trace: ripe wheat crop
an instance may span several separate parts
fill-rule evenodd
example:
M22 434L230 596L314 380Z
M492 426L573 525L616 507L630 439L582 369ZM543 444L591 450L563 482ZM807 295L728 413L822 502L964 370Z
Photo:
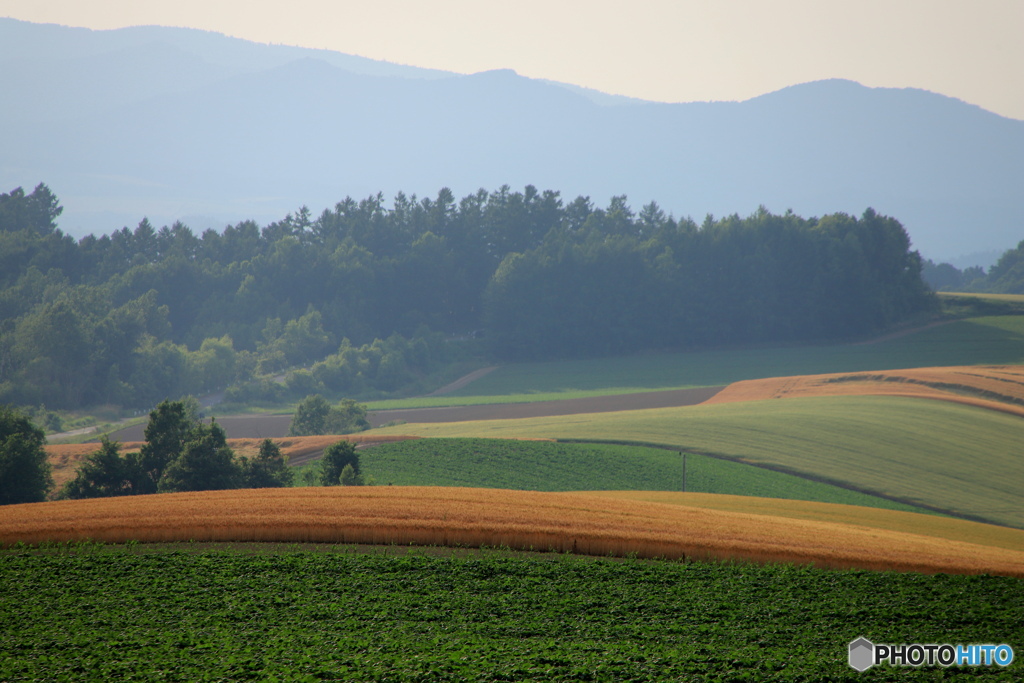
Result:
M106 542L255 541L351 543L480 547L491 546L598 555L703 559L721 559L809 564L823 567L954 573L989 573L1024 577L1024 552L902 532L813 520L784 518L633 500L617 500L576 493L549 493L485 489L425 487L349 487L219 491L27 504L6 507L0 526L0 544L80 541L87 539Z

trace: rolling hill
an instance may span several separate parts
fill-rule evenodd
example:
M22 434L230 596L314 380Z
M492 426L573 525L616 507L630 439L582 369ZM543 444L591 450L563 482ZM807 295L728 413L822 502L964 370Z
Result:
M765 515L581 493L558 493L439 487L302 488L199 492L14 505L7 508L0 529L0 544L83 541L126 542L181 542L190 541L303 543L308 542L494 547L600 555L700 559L722 559L809 564L821 567L934 572L1024 575L1024 542L1017 531L990 540L982 533L969 543L970 530L955 522L925 534L894 529L793 516ZM913 528L917 522L898 517L892 526Z

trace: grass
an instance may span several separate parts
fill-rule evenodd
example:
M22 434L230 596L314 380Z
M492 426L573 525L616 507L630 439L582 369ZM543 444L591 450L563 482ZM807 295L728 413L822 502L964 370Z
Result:
M976 680L1020 680L1020 655L1010 667L965 667L948 670L877 667L859 675L847 665L847 644L862 635L876 643L1011 643L1019 653L1024 617L1024 581L1005 577L895 574L738 564L624 561L568 556L526 559L488 551L440 557L394 547L367 553L341 546L312 551L280 549L211 550L199 546L155 551L139 546L0 553L0 635L4 644L1 680L152 680L175 681L271 680L432 681L906 681L961 676Z
M901 337L875 343L822 346L715 350L671 353L652 353L623 357L551 362L519 363L502 366L465 387L446 396L370 403L372 409L388 409L537 401L707 386L719 386L740 380L797 375L959 365L1024 363L1024 316L990 316L953 321Z
M1024 461L1018 456L1024 439L1024 422L1018 417L949 402L898 397L859 397L853 396L792 399L515 420L407 425L378 431L430 437L537 438L625 441L662 445L780 469L910 503L995 523L1024 528Z
M679 491L682 484L682 458L677 451L629 445L564 443L489 439L444 438L414 440L376 446L360 451L361 470L379 485L476 487L542 491L631 490L636 491ZM687 454L687 491L804 500L921 512L920 508L784 473L701 455ZM304 485L303 469L295 477L296 485ZM304 467L315 471L319 466L317 461Z

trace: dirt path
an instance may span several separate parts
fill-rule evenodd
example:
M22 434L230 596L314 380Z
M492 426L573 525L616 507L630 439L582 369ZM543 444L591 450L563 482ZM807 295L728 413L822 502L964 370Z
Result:
M880 343L906 336L929 329L955 322L954 320L941 320L921 326L900 330L868 340L855 343L854 345L868 345Z
M466 375L455 381L425 396L435 396L444 395L460 389L474 381L484 376L497 369L498 365L479 369Z
M376 411L367 414L373 428L398 419L407 422L455 422L494 419L508 419L616 411L693 405L703 402L718 393L723 387L700 388L649 392L540 402ZM217 422L226 431L229 438L281 438L286 437L292 415L246 415L218 417ZM142 441L145 424L135 426L111 434L110 439L121 441Z

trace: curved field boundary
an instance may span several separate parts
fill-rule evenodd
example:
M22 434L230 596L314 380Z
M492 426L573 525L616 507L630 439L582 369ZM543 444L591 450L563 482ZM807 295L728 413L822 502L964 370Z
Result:
M1024 530L941 516L844 504L738 495L660 491L589 491L581 493L602 497L664 503L744 513L848 524L911 533L1020 551L1024 551Z
M742 381L731 384L707 400L705 404L714 404L787 398L827 396L896 396L937 399L1000 411L1010 414L1024 416L1024 366L967 366L920 368L898 370L794 376Z
M923 400L899 396L832 396L773 401L752 401L588 415L444 424L409 424L376 432L414 434L426 437L537 437L572 440L659 445L773 469L977 521L1024 528L1024 512L1021 484L1024 479L1024 461L1016 455L1024 438L1024 422L1019 417L947 401Z
M0 533L1 544L81 541L144 542L212 541L217 542L313 542L477 547L486 546L599 555L782 562L838 568L956 573L987 573L1024 577L1024 552L928 536L834 522L776 517L653 502L605 498L586 494L429 487L320 487L184 493L15 505L5 507Z

